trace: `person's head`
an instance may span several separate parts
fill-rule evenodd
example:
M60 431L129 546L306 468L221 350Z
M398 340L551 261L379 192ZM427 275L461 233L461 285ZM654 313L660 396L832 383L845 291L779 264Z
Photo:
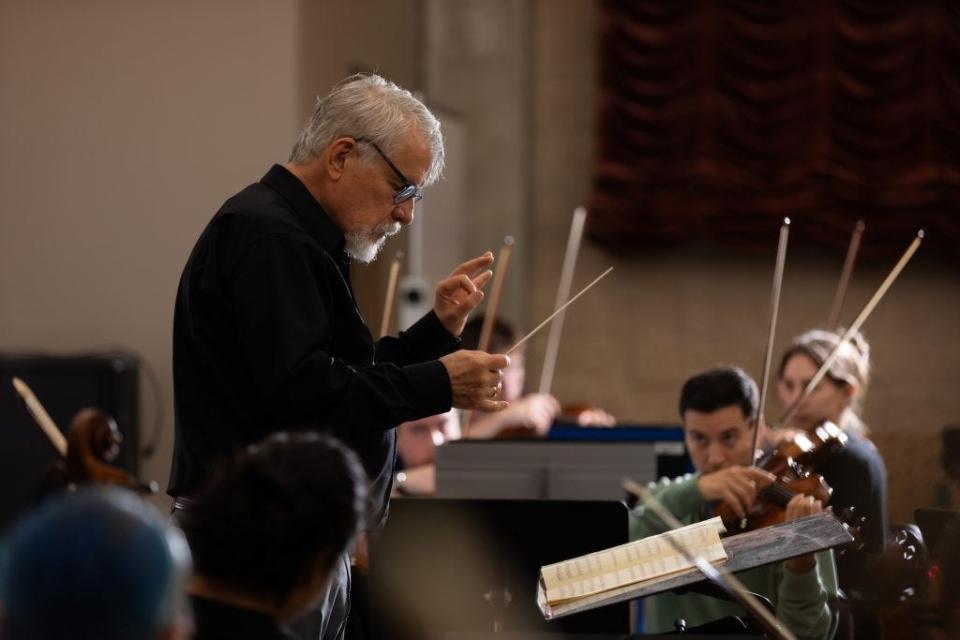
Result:
M220 469L180 515L180 523L193 553L197 582L219 595L256 603L283 623L302 614L324 594L334 564L363 526L367 505L367 479L356 455L334 439L314 433L279 433L244 450Z
M438 120L423 103L409 92L375 74L355 74L338 83L327 96L318 99L316 107L300 134L288 160L346 237L348 255L362 262L372 261L387 237L398 232L402 225L413 222L415 201L420 198L421 189L433 184L441 175L444 163L443 141Z
M42 638L53 640L130 640L188 637L191 622L184 594L190 570L190 552L181 533L165 523L154 509L134 494L120 489L85 489L77 493L61 494L51 499L17 525L6 542L6 559L0 572L3 607L0 636L7 640Z
M748 465L752 463L754 428L759 411L757 386L751 377L739 367L728 366L708 370L687 380L681 391L679 409L687 449L694 467L700 472L710 472L736 465Z
M451 440L459 438L460 434L460 427L458 415L455 409L445 413L403 423L397 427L397 451L405 467L410 468L433 463L436 448Z
M522 347L510 354L510 364L503 372L501 399L511 403L522 396L525 382L525 361L524 352L526 348ZM490 353L504 353L516 343L518 336L512 325L498 317L494 321L487 350ZM485 318L484 314L478 314L467 322L461 336L462 346L466 349L477 349L480 341L480 336Z
M821 381L799 408L792 426L809 430L828 420L847 430L865 434L866 429L859 417L870 374L869 344L858 332L841 346L836 358ZM788 409L800 395L806 386L839 343L843 334L822 330L811 330L797 337L784 354L778 372L777 395L783 410Z

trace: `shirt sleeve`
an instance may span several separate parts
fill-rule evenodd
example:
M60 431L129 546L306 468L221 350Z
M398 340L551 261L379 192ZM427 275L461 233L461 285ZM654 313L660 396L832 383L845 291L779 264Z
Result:
M403 366L389 362L353 365L332 353L337 347L348 348L336 341L350 341L349 348L370 349L366 362L374 362L372 343L355 306L333 309L336 287L346 287L332 260L304 239L284 234L273 234L259 239L242 253L228 277L238 342L260 406L266 407L276 425L286 427L313 425L338 432L342 429L380 431L406 421L448 411L452 403L450 381L442 364L437 361L415 362L414 354L426 352L417 332L407 342L408 358L400 358Z
M776 614L778 619L800 639L825 640L832 638L836 630L838 619L837 614L830 605L830 599L837 594L837 582L835 566L832 552L830 549L816 553L816 566L803 574L794 574L781 562L777 569L778 584L777 589Z
M387 362L403 365L437 359L460 348L461 342L459 338L450 334L432 310L407 329L400 332L397 337L386 336L376 342L376 362Z
M699 491L697 484L699 474L693 473L672 479L664 478L654 483L650 483L646 486L656 498L679 520L684 524L690 524L700 520L700 515L706 503ZM636 540L660 533L664 530L664 526L656 515L646 510L642 504L630 511L629 524L629 540Z

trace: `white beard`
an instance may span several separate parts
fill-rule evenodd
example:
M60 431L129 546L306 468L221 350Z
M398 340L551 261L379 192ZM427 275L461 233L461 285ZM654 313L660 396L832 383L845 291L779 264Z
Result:
M375 259L384 245L388 237L395 235L400 231L401 227L400 223L394 223L377 227L366 233L345 233L345 251L350 258L364 264L369 264Z

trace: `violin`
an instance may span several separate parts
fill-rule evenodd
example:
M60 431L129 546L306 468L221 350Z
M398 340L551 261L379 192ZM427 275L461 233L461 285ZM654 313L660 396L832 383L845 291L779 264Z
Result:
M819 464L847 443L847 435L832 422L824 422L812 432L799 432L781 442L778 447L758 462L758 467L776 476L776 480L760 492L754 505L744 518L739 518L727 504L721 502L716 512L722 519L731 534L768 526L784 521L786 506L795 495L809 495L827 505L833 490L820 475L812 472Z

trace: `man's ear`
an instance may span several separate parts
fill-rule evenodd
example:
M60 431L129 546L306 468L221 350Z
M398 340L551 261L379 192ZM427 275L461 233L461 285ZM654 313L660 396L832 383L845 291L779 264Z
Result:
M353 138L347 137L343 137L336 140L328 146L323 156L325 171L330 179L335 181L341 178L345 170L348 158L356 146L356 142Z

